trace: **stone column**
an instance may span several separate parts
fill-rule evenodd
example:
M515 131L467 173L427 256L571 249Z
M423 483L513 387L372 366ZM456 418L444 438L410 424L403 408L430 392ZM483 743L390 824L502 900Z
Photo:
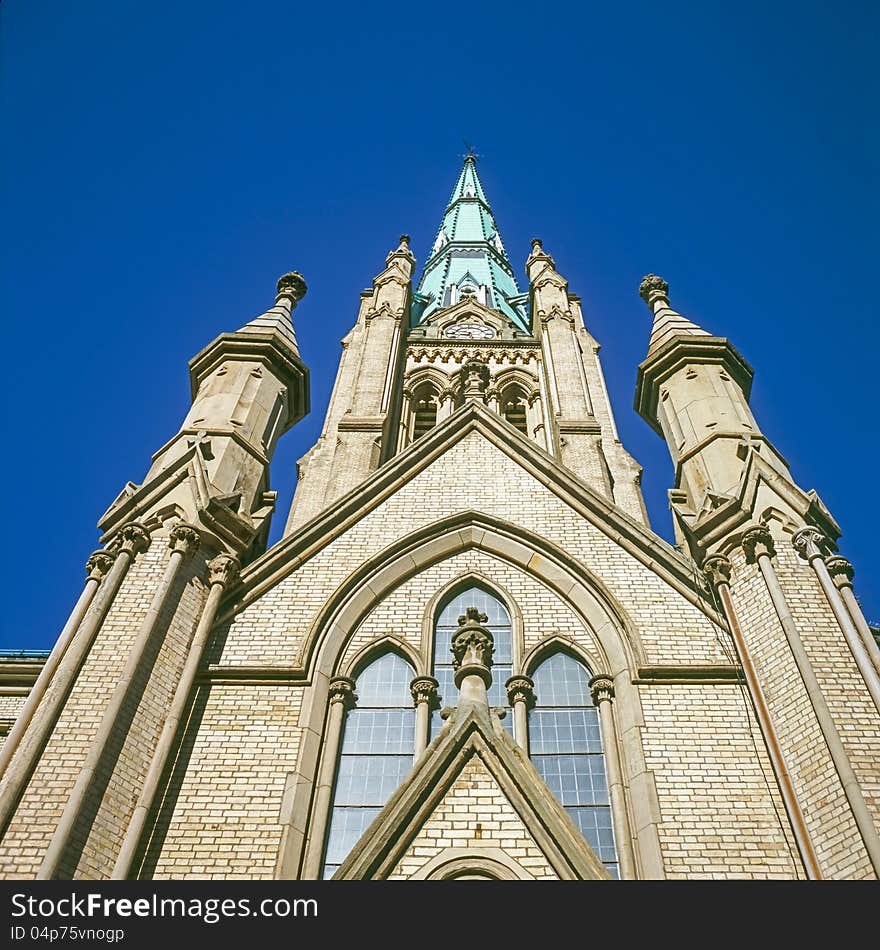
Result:
M329 685L329 712L319 772L317 779L307 853L303 869L303 878L308 880L320 878L325 839L330 817L330 806L337 766L338 752L341 741L347 711L355 707L357 700L354 680L340 676L332 678Z
M416 711L414 757L415 763L419 760L427 747L431 710L437 707L438 703L437 691L439 684L437 680L429 676L414 678L409 686L414 702Z
M500 394L498 388L495 386L489 386L485 392L485 401L488 408L497 415L502 415L502 407L500 403Z
M240 565L237 558L227 554L220 554L208 563L209 592L200 618L169 710L135 809L127 829L111 878L115 880L124 880L128 876L151 808L181 720L186 710L194 683L219 605L226 590L237 579Z
M0 834L4 831L30 778L60 712L87 656L94 640L136 555L146 550L150 543L150 536L143 526L133 522L122 527L114 540L118 542L113 563L85 615L44 694L44 700L38 707L19 744L19 754L7 769L0 784Z
M621 879L631 880L636 878L632 841L625 801L623 777L620 762L612 704L614 696L613 678L605 674L598 674L590 679L589 684L594 705L598 708L613 824L616 834L616 840Z
M771 560L775 552L772 536L766 526L760 525L745 532L741 541L748 563L757 563L790 648L821 731L838 774L843 789L876 875L880 878L880 838L827 703L792 616Z
M74 637L95 595L101 581L109 571L115 558L115 552L108 550L97 550L89 557L86 565L87 575L84 587L50 655L47 659L36 681L27 696L26 700L0 750L0 777L4 773L46 690Z
M731 562L725 556L715 555L704 561L703 572L718 595L747 685L756 717L796 843L808 878L814 880L819 880L824 878L797 794L773 723L768 704L734 608L730 592Z
M809 562L815 573L860 672L864 680L878 713L880 713L880 678L840 593L832 580L823 558L828 551L829 541L822 532L809 525L796 532L791 540L800 557Z
M536 390L528 396L527 403L527 423L529 434L539 446L549 451L547 439L545 436L546 429L543 412L540 392Z
M534 706L534 684L531 678L523 675L510 677L505 684L509 702L513 710L514 730L514 736L518 745L522 748L525 754L529 756L528 715L528 710Z
M857 628L870 658L876 670L880 673L880 650L854 594L852 581L854 576L854 570L851 563L845 558L838 555L826 557L824 563L833 582L839 591L852 620Z
M488 709L488 700L487 691L492 682L491 668L494 649L494 640L490 631L485 625L488 620L487 615L470 606L463 615L458 618L458 628L452 635L451 646L454 657L454 683L460 694L459 705L478 705Z
M115 729L128 699L132 684L138 672L184 558L191 556L199 546L200 536L196 528L181 522L171 530L169 540L170 555L166 569L136 636L121 676L105 710L97 731L45 855L37 876L41 880L53 879L57 874L65 851L81 814L103 752Z
M412 440L411 436L413 413L412 404L413 394L411 389L404 387L401 394L401 407L399 423L398 442L398 452L402 451Z

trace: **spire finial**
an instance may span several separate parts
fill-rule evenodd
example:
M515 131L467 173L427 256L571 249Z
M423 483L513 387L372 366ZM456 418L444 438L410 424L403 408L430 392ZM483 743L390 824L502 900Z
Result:
M480 156L476 152L472 144L463 138L462 140L468 151L462 157L465 161L469 160L476 163Z
M299 273L294 271L286 273L279 278L277 284L277 289L276 302L281 298L289 298L293 308L304 297L307 291L307 286L303 276Z
M639 289L639 294L652 311L656 302L662 300L668 305L669 303L668 293L669 287L668 282L661 277L653 274L648 274L642 280Z

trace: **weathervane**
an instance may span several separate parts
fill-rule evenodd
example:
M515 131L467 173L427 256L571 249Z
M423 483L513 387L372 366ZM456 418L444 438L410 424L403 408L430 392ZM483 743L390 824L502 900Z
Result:
M460 157L465 159L470 158L476 161L482 157L476 153L474 147L467 140L463 139L462 140L465 146L468 150L466 154Z

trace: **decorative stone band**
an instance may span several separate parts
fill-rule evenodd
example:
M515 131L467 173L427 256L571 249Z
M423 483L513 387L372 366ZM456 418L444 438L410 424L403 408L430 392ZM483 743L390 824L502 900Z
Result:
M416 706L426 702L431 709L439 707L438 692L439 684L437 680L429 676L415 677L410 684L410 691Z
M745 553L747 563L756 563L758 557L763 554L773 557L776 553L773 538L767 526L763 524L759 524L745 531L741 539L741 544Z
M329 700L331 705L339 703L343 704L345 709L351 709L356 705L357 699L357 695L355 691L355 681L348 677L341 676L332 678L329 685Z
M598 674L589 679L589 685L594 705L599 706L602 701L611 701L614 697L614 690L612 677L606 674Z
M226 554L219 554L208 563L208 581L210 585L220 584L227 588L237 580L241 565L236 557Z
M181 522L174 526L170 532L169 541L169 548L174 552L179 552L186 556L192 556L198 549L201 539L199 531L191 525Z
M94 552L90 555L86 563L87 579L100 581L109 571L116 557L116 553L110 550L102 549Z
M825 558L824 563L836 587L841 590L846 587L851 588L853 587L852 581L854 576L854 569L851 563L845 557L838 555L833 555Z
M534 682L530 677L522 675L511 676L506 682L505 687L511 707L523 702L528 710L535 705L534 686Z
M799 556L804 560L811 561L815 558L820 558L830 553L831 542L823 532L812 526L806 526L795 533L792 538L792 543Z
M720 584L729 584L731 577L732 565L729 559L722 555L712 555L705 560L702 567L703 573L706 577L713 588L717 588Z

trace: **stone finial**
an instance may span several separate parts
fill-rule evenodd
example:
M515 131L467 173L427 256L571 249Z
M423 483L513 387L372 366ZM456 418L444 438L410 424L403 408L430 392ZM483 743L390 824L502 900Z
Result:
M531 241L532 254L538 254L543 253L542 241L543 240L537 237L533 237Z
M659 300L663 300L668 304L669 301L668 294L669 287L668 282L658 275L650 274L643 278L639 287L639 294L648 306L653 309L654 303Z
M720 555L712 555L705 560L702 567L703 573L708 580L713 589L717 588L720 584L729 584L731 576L732 566L730 561L726 556Z
M746 530L741 539L741 544L746 556L747 563L755 563L760 555L765 553L771 557L776 554L773 538L767 526L760 524Z
M410 251L410 235L406 234L401 234L399 238L399 243L398 250L403 251Z
M240 565L238 559L232 555L224 554L220 554L208 562L208 580L210 585L218 584L227 587L237 579L240 569Z
M130 522L122 527L118 533L117 537L119 540L120 550L129 553L132 557L139 553L146 551L150 544L150 536L148 531L140 524L136 522Z
M807 526L795 532L792 538L792 543L799 556L804 560L811 561L817 557L821 558L830 553L831 542L823 532L814 526Z
M530 677L523 675L516 675L509 678L505 683L505 687L510 705L513 706L518 702L525 702L527 710L535 705L534 687L534 682Z
M454 659L453 666L456 672L454 679L456 687L460 689L465 676L476 675L483 679L487 687L492 684L490 671L494 649L494 640L490 631L485 625L489 618L474 607L470 607L458 619L459 627L453 634L451 644Z
M410 685L410 691L415 704L427 703L432 710L439 705L438 694L439 683L435 678L428 676L421 676L413 679Z
M835 585L839 589L846 587L852 588L852 582L854 575L854 569L851 563L847 559L840 555L834 555L826 557L824 563Z
M355 681L348 677L340 676L332 678L329 685L329 700L331 704L342 703L345 709L350 709L354 707L357 701L357 695L355 691Z
M169 548L174 552L180 552L189 557L195 553L199 546L201 538L199 531L191 525L181 522L172 527L169 537Z
M86 563L87 579L100 581L109 571L115 559L115 552L107 550L97 550L90 555Z
M603 701L611 701L614 697L614 689L612 677L606 674L597 674L589 680L589 685L593 702L597 706Z
M307 286L303 276L299 273L294 271L286 273L279 278L277 282L277 293L276 300L283 297L290 298L293 307L306 295L307 290Z

